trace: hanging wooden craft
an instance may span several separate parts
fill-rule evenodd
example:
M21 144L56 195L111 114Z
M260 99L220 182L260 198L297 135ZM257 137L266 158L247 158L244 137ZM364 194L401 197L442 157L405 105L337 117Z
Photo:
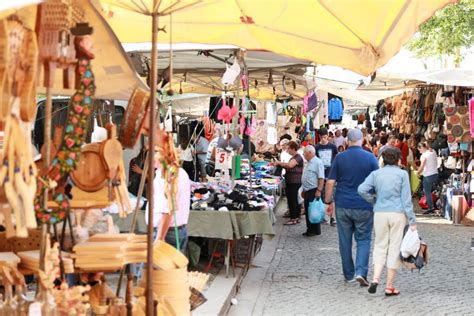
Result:
M173 214L176 209L176 198L178 187L178 177L180 165L180 161L171 135L158 128L156 140L160 164L161 164L161 176L165 181L165 194L167 197L169 211Z
M145 91L137 87L133 92L129 100L119 135L119 140L124 148L133 148L135 145L140 135L142 128L146 121L149 105L149 99L150 95L148 91Z
M78 23L83 22L84 15L84 11L77 0L49 0L39 5L38 16L37 30L40 49L40 59L43 66L43 83L44 87L53 87L56 69L59 68L63 70L63 88L68 89L73 88L73 83L76 65L76 55L75 35L71 33L71 29Z
M0 121L4 121L12 111L24 121L30 122L34 120L36 113L36 82L38 63L38 48L36 36L32 30L25 27L20 19L16 15L12 15L0 21Z
M92 44L92 40L91 36L93 29L86 23L80 23L75 27L71 29L72 33L75 37L74 41L77 60L76 75L80 80L76 81L77 87L76 93L72 96L68 114L68 122L64 130L64 139L62 144L53 160L50 168L44 172L39 183L39 189L36 195L35 206L37 218L40 222L54 224L64 219L66 212L70 207L68 198L64 191L64 186L69 175L76 167L81 153L81 147L85 141L86 127L95 90L94 76L92 71L90 61L95 57L90 51ZM41 202L45 190L49 190L54 188L56 192L53 196L53 200L58 204L58 208L52 209L44 209Z
M16 230L16 236L21 237L27 237L28 233L27 228L37 228L33 207L34 193L36 190L36 167L32 158L31 147L24 145L31 143L27 136L23 133L18 118L10 114L5 121L4 136L5 142L0 153L2 164L0 171L0 182L2 185L0 189L0 200L7 200L14 215Z

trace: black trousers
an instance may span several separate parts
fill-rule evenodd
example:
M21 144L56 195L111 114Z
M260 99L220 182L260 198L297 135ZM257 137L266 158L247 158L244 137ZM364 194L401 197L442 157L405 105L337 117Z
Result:
M298 191L301 185L300 183L286 183L286 194L290 216L291 219L296 219L300 217L300 208L298 202Z
M191 181L195 181L197 180L197 176L195 167L193 161L183 161L182 167L187 173Z
M321 234L321 225L320 223L316 224L312 224L309 220L309 205L315 198L316 188L311 190L304 192L304 203L306 219L307 233L319 235Z

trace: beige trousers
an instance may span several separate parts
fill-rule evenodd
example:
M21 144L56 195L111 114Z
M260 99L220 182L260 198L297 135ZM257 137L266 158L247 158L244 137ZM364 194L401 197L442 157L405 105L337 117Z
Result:
M400 248L403 237L403 232L404 228L407 224L407 219L405 213L391 212L374 212L374 227L375 237L373 253L373 263L385 265L390 269L397 269L401 266L400 252Z

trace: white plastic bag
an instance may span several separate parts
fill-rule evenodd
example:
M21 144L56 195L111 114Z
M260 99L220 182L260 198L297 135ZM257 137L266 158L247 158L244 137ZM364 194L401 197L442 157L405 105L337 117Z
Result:
M400 250L402 258L409 258L407 257L412 256L416 257L419 251L420 247L420 240L417 230L413 231L410 229L408 229L402 241Z

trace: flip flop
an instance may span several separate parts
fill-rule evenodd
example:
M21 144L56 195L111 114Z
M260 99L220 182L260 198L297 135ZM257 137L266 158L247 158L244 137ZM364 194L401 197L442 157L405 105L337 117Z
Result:
M393 288L386 288L385 291L385 295L388 296L397 296L401 293L397 290L399 289Z
M299 220L295 219L291 220L289 220L289 221L283 224L284 225L288 225L286 226L290 225L294 225L299 224Z
M378 283L379 282L371 282L369 288L368 287L368 292L371 294L375 294L377 289Z

